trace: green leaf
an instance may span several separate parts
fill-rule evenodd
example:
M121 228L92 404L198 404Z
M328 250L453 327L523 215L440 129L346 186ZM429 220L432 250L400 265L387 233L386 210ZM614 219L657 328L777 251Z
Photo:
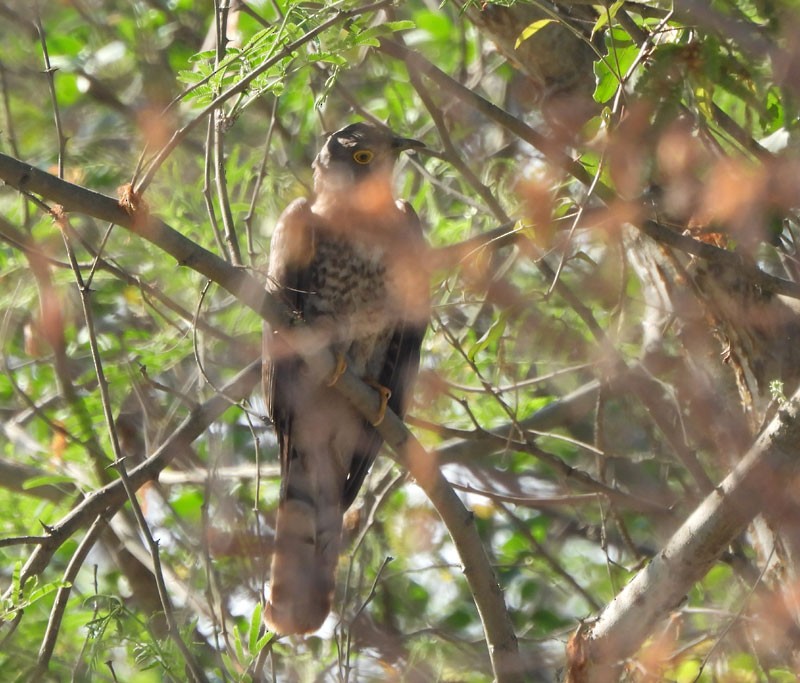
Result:
M274 634L268 631L261 637L257 640L254 652L259 654L263 648L274 638Z
M503 335L506 329L507 316L504 311L498 317L480 339L472 346L468 352L468 356L470 360L474 361L477 354L487 348L494 345Z
M242 639L241 634L239 628L232 629L234 649L236 657L238 662L242 663L246 661Z
M594 63L594 72L596 79L596 87L593 97L597 102L602 104L608 102L615 94L640 52L640 48L632 42L627 34L622 33L625 39L621 40L619 35L612 39L608 38L609 50L607 55ZM619 33L615 28L615 34Z
M251 655L255 655L258 651L258 647L259 635L262 624L262 605L260 602L256 604L251 617L248 633L248 647Z
M204 503L204 498L201 490L190 490L183 493L171 501L171 505L177 516L187 523L196 523L200 521L202 516L202 507Z
M380 47L380 42L377 37L369 36L365 36L359 35L356 40L356 44L360 46L375 47Z
M308 62L324 62L343 67L349 65L347 60L343 55L327 52L326 53L312 54L308 55L307 58Z
M591 36L594 37L597 32L612 22L620 8L625 4L625 0L617 0L610 6L600 11L600 15L592 29Z
M71 583L60 581L55 581L50 583L47 583L32 590L26 597L27 604L32 604L59 589L63 587L70 587Z
M783 100L780 94L774 86L768 90L764 99L763 110L764 114L761 118L761 125L763 129L763 134L767 135L781 129L785 124L785 110Z
M19 593L20 589L22 562L17 560L12 571L11 584L11 589L10 594L14 600Z
M72 477L65 475L42 475L44 476L33 477L25 481L22 486L23 490L30 490L39 487L48 485L61 484L65 483L70 484L74 483L74 479Z
M515 43L515 49L518 49L522 43L530 38L547 25L555 21L552 19L543 19L530 23L521 33Z
M410 20L400 20L396 21L392 21L384 23L383 26L387 31L394 32L409 30L417 28L415 22Z
M365 44L371 44L376 38L398 31L416 28L414 22L410 21L397 21L395 22L389 22L370 27L363 30L356 34L356 44L362 45Z

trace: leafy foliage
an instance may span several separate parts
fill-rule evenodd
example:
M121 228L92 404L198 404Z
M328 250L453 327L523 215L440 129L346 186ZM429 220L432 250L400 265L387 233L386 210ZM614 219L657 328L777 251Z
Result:
M719 272L685 252L711 245L784 282L797 282L797 8L784 2L566 4L547 10L542 3L245 3L215 13L211 2L81 3L0 3L0 152L106 195L146 179L142 202L181 235L263 281L272 224L291 199L311 192L311 166L322 133L359 118L380 120L429 147L400 161L396 194L410 200L426 225L434 306L409 425L468 507L501 587L529 680L553 680L563 665L565 645L581 620L602 610L747 451L779 392L783 406L798 386L787 349L794 344L794 318L761 315L712 288ZM181 442L167 469L121 508L84 514L73 533L58 535L71 511L158 451L187 418L260 354L261 320L233 294L140 236L81 212L62 217L50 199L0 186L0 445L0 669L12 680L184 680L491 681L496 674L462 550L419 489L390 458L380 458L346 527L334 612L318 635L281 640L265 630L261 619L279 484L275 441L257 389L240 396L190 444ZM624 670L629 680L793 680L798 670L789 554L758 522L723 555ZM737 280L728 291L757 291L764 307L776 298ZM583 55L587 68L567 75L557 69ZM660 238L638 231L648 219L664 229ZM225 46L216 43L222 20L228 22Z

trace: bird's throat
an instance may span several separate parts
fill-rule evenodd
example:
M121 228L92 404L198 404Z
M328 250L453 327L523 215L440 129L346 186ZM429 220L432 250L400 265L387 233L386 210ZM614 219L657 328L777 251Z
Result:
M344 212L360 215L367 219L386 215L386 211L391 212L394 205L394 199L391 184L391 178L380 173L363 179L357 182L345 184L341 186L319 182L313 210L323 216L332 212L340 215Z

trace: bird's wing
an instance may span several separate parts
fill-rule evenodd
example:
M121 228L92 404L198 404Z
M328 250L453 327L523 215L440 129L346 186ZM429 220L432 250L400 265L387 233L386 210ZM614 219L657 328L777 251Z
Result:
M265 619L272 630L283 634L311 632L319 628L330 610L341 534L342 519L340 485L335 484L338 477L336 454L314 435L322 423L325 434L331 433L330 425L340 422L335 403L326 413L316 383L303 367L303 360L285 340L282 334L264 326L264 390L268 413L273 423L279 444L281 468L281 492L276 518L269 598L265 607ZM300 199L290 204L280 217L272 239L267 289L279 296L301 316L307 305L315 247L316 219L308 200Z
M268 277L266 289L279 297L295 312L302 314L309 287L309 269L314 253L314 223L310 200L302 198L292 202L281 214L274 231L271 243ZM302 362L295 352L269 326L265 324L263 339L263 386L267 412L274 426L280 447L282 473L287 469L287 458L291 448L290 442L293 396L295 390L296 378Z
M425 244L419 219L411 205L399 200L396 204L404 216L405 229L400 231L398 242L403 253L394 256L410 264L409 268L399 268L417 279L415 283L405 281L401 282L405 294L413 300L405 302L403 308L406 314L401 317L393 329L377 381L392 392L387 405L399 416L403 417L410 402L409 391L413 386L419 370L421 345L427 328L428 318L428 279L424 268L420 268ZM352 459L343 494L343 508L347 509L353 502L382 444L382 439L372 425L365 421L363 427L358 449Z

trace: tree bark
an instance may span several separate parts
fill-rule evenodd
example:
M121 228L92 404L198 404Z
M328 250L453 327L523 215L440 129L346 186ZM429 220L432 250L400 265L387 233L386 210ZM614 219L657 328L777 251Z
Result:
M694 583L707 573L727 547L762 510L770 508L773 499L782 495L800 465L800 422L798 418L800 395L800 390L778 412L739 464L713 492L709 494L675 533L662 550L617 596L603 611L595 622L582 628L573 636L568 647L567 683L613 683L619 680L626 659L635 653L661 620L679 606Z

